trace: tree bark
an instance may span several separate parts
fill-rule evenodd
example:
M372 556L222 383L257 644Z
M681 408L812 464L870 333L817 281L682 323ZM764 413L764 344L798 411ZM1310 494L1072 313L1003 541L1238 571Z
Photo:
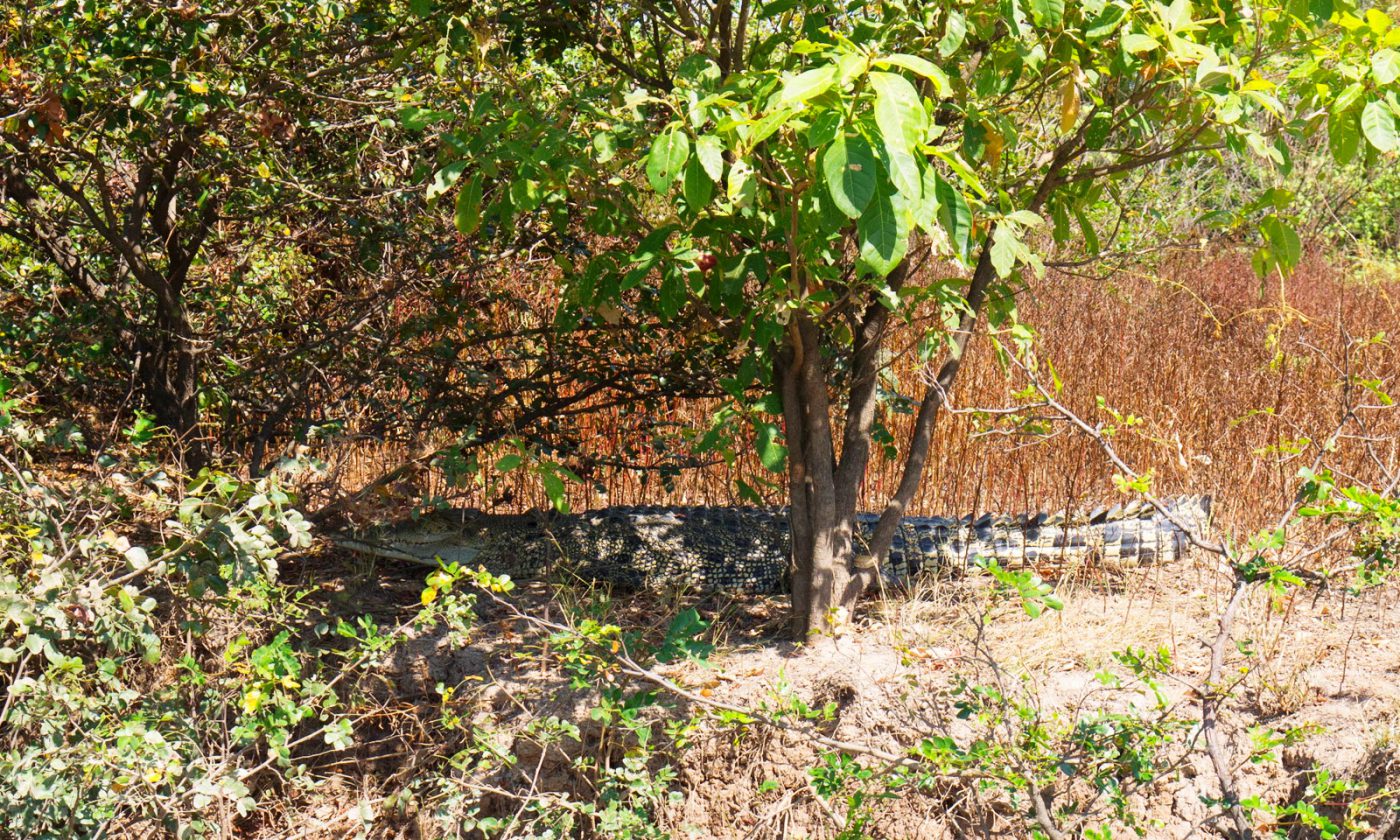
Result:
M194 333L187 308L180 295L170 292L159 297L155 322L149 334L137 338L135 366L137 378L141 385L146 402L159 424L170 431L176 442L176 451L190 470L197 470L208 464L208 451L199 431L200 408L198 399L200 368L195 348Z

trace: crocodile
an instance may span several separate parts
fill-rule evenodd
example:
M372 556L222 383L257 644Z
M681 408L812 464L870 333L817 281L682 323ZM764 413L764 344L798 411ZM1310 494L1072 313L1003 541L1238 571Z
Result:
M482 567L518 580L538 578L558 570L628 588L666 588L770 594L785 591L791 554L787 515L784 508L616 506L577 514L543 513L493 514L471 509L446 509L367 533L338 535L332 539L344 548L380 557L436 566L440 562ZM902 518L881 575L886 582L902 585L922 573L974 568L988 558L1007 568L1029 568L1049 574L1091 561L1113 569L1170 561L1187 554L1192 542L1181 526L1200 536L1210 522L1210 496L1178 496L1162 503L1170 515L1140 501L1088 511L955 518L910 516ZM858 549L871 537L878 515L858 515Z

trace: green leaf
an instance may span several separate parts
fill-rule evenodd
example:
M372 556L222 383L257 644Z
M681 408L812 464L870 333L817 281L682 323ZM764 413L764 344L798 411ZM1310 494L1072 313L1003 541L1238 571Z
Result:
M898 190L907 196L916 197L920 194L921 182L918 164L913 155L913 148L926 132L926 117L917 92L909 81L900 74L873 72L868 75L876 94L875 116L887 153L891 178Z
M923 182L920 199L912 204L911 210L915 223L928 234L933 235L938 222L938 213L940 206L937 194L937 175L933 167L925 167L922 178Z
M1030 6L1033 18L1037 26L1044 28L1057 29L1062 26L1065 7L1064 0L1030 0Z
M682 170L689 156L689 139L685 133L678 128L672 127L659 134L654 141L647 159L646 170L648 181L656 192L665 194Z
M541 478L546 494L556 511L567 514L569 507L564 481L559 475L551 471L541 472Z
M837 68L834 64L827 64L788 78L784 83L780 97L781 103L785 105L803 103L822 94L832 86L836 80Z
M1160 44L1156 39L1144 34L1133 32L1122 36L1122 47L1125 52L1136 55L1152 51L1159 48Z
M766 115L753 124L746 142L749 148L755 147L770 136L785 124L798 112L793 108L784 108Z
M479 228L481 221L481 206L483 190L482 175L478 173L473 175L459 191L457 196L454 217L455 226L461 235L470 236Z
M1086 40L1097 41L1111 36L1118 28L1126 17L1126 10L1115 3L1111 3L1103 8L1101 12L1089 23L1085 33Z
M936 177L936 193L939 206L938 215L957 256L965 262L968 258L970 248L972 220L971 210L961 192L940 176Z
M836 206L849 218L859 218L874 194L877 177L875 155L863 137L841 134L827 149L823 156L822 166L826 184Z
M1382 85L1388 85L1400 77L1400 53L1388 48L1384 48L1373 54L1371 58L1372 73L1378 83Z
M834 141L841 130L842 113L835 110L825 110L814 117L806 132L806 141L808 148L815 150L824 148Z
M793 9L799 5L800 0L774 0L763 5L758 15L758 19L763 20L768 20Z
M453 112L427 109L415 106L407 106L399 110L400 122L406 130L415 132L420 131L433 123L448 119L454 116Z
M1002 224L997 226L993 232L990 250L990 259L999 277L1005 278L1011 275L1015 268L1017 251L1020 244L1010 226Z
M875 113L876 121L888 144L897 143L908 149L922 141L927 131L927 118L919 95L913 85L904 76L894 73L872 72L867 75L876 95Z
M946 22L944 35L937 44L939 53L942 57L946 58L957 52L964 42L967 32L966 18L962 13L955 10L950 10Z
M430 201L451 189L462 174L467 164L467 160L458 160L445 166L435 174L425 193L425 198Z
M714 87L721 79L720 67L709 57L699 52L686 57L677 67L676 77L697 89L706 89Z
M1086 252L1091 256L1099 253L1101 249L1100 242L1091 222L1081 208L1075 207L1073 211L1085 241Z
M727 198L735 207L740 208L746 207L752 203L756 195L757 184L752 167L747 161L740 159L731 164L727 186Z
M1361 115L1361 129L1368 141L1379 151L1385 153L1395 151L1400 145L1400 138L1397 134L1395 119L1385 102L1378 100L1371 100L1363 109Z
M691 210L698 210L708 205L713 195L714 182L708 174L699 160L693 157L687 165L684 173L683 190L683 195Z
M1333 113L1329 116L1327 129L1329 148L1335 161L1343 166L1353 160L1359 148L1361 135L1358 113L1354 109L1340 113Z
M939 97L950 97L953 92L949 78L945 72L931 62L920 57L901 53L881 57L874 63L878 65L889 65L902 67L928 79L933 82L935 90Z
M670 321L676 317L685 304L687 295L685 277L680 269L673 266L664 271L659 289L658 302L658 313L663 321Z
M786 467L787 449L783 444L778 442L781 435L778 426L772 423L755 423L756 446L760 460L765 469L775 473L782 472Z
M695 150L697 158L707 174L715 181L719 181L723 174L724 165L722 144L720 139L713 135L706 134L697 138Z
M860 262L880 277L888 275L902 260L907 250L909 232L896 209L888 191L877 187L875 194L857 223L857 231L860 248Z
M1300 238L1296 232L1275 215L1269 215L1261 223L1261 229L1270 247L1270 252L1274 260L1282 269L1286 275L1300 262L1302 248Z
M495 463L495 468L498 472L505 473L510 472L518 468L523 463L523 458L521 455L512 453L502 457Z

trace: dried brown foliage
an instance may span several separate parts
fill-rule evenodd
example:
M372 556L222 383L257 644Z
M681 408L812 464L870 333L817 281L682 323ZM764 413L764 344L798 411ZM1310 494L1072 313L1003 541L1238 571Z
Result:
M1208 492L1216 497L1217 522L1244 529L1259 527L1291 500L1302 459L1287 454L1298 440L1320 438L1335 427L1341 409L1338 366L1346 365L1348 341L1395 329L1398 305L1385 283L1359 279L1343 261L1314 251L1284 285L1275 278L1262 284L1252 271L1246 253L1180 253L1151 271L1124 272L1105 280L1054 273L1024 294L1021 317L1039 332L1039 354L1056 365L1067 404L1087 417L1108 418L1094 406L1098 396L1116 410L1143 418L1143 424L1120 434L1116 445L1140 470L1152 469L1159 492ZM915 503L918 512L1018 511L1111 501L1117 496L1110 471L1093 442L1066 429L1047 436L1008 435L965 411L945 418L935 437L928 478ZM597 477L597 487L572 487L576 508L610 504L724 504L736 502L733 478L770 477L750 454L732 469L724 465L685 472L667 486L656 474L635 471ZM998 366L990 341L980 337L952 402L959 409L1011 406L1024 384ZM1387 341L1350 352L1351 374L1395 386L1400 380L1400 349ZM622 406L586 419L595 441L620 440L642 420L637 408ZM680 424L704 427L716 404L705 400L676 400L644 407ZM898 476L898 462L874 462L864 487L871 506L887 496ZM520 476L510 494L516 507L545 504L529 476ZM891 371L906 388L919 374L917 360L907 353L895 359ZM1366 472L1361 447L1344 443L1339 463ZM886 418L897 442L906 439L912 417L893 413ZM1395 418L1378 411L1374 436L1396 438ZM913 344L907 331L890 345L901 348ZM490 505L468 493L462 503Z

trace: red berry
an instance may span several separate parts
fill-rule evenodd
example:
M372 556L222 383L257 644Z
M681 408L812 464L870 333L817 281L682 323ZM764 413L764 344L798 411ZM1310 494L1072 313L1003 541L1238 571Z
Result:
M717 259L712 253L705 253L696 259L697 266L703 271L708 271L715 267L717 263Z

